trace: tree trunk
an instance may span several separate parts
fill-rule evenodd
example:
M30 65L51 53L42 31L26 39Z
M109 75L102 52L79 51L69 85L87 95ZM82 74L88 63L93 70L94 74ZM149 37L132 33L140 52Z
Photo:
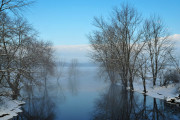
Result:
M146 90L146 88L145 77L144 79L143 77L143 81L144 93L148 92Z
M133 80L132 75L129 80L130 84L130 89L133 90L134 90L133 85Z
M153 77L153 86L157 85L156 84L156 79L157 78Z
M15 100L16 100L19 95L19 89L14 89L13 92L12 99Z

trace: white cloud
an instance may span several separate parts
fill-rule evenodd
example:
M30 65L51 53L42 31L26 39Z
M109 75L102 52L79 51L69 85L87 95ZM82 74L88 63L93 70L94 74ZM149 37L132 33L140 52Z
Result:
M175 41L178 42L180 42L180 34L173 34L175 35L171 35L170 38Z
M170 36L170 40L172 40L175 44L176 49L178 47L180 47L180 34L175 34Z
M70 62L71 59L78 59L80 63L81 62L88 62L90 61L90 57L88 56L90 51L91 51L91 48L89 44L84 44L86 45L58 45L54 46L55 51L56 49L56 54L58 58L64 59L67 61L65 62ZM171 35L170 38L172 40L175 42L175 48L176 52L175 50L177 56L180 56L180 34L173 34L175 35Z
M173 34L175 35L171 35L170 38L175 44L174 46L175 48L175 55L178 57L180 57L180 34Z
M171 35L170 38L172 40L175 42L175 48L176 52L178 55L179 57L180 55L180 34L173 34L175 35Z

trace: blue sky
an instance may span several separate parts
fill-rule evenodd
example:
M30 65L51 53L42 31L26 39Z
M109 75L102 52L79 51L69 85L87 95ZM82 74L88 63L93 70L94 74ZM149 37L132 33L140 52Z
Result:
M66 61L70 61L72 59L77 59L81 62L85 62L89 61L88 52L91 50L89 46L89 42L87 36L89 33L96 29L92 24L94 16L101 17L99 16L109 17L111 13L113 8L119 6L123 3L128 3L136 8L142 15L145 19L151 15L157 14L157 15L161 16L164 21L164 23L168 26L170 34L171 34L173 39L177 42L176 47L178 51L180 50L180 9L179 4L180 6L180 0L37 0L29 9L25 11L24 15L28 20L40 34L38 35L44 40L52 42L56 51L56 56ZM180 52L179 52L176 52L178 56L180 56Z
M166 24L169 26L169 30L171 34L180 34L180 9L179 4L180 6L180 0L36 0L36 2L30 7L28 11L25 11L25 15L29 22L33 24L34 28L38 30L41 38L47 40L52 41L56 45L70 45L89 44L88 40L86 36L93 30L95 29L92 24L94 16L101 16L108 17L114 7L117 6L117 7L121 5L121 3L129 3L137 8L138 11L142 13L145 17L149 16L155 13L161 16Z

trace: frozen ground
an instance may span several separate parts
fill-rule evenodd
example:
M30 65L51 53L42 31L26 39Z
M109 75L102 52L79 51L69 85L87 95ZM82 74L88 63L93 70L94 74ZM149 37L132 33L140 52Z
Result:
M15 115L16 117L19 112L22 112L20 108L21 108L20 104L21 105L25 103L20 101L9 99L11 98L4 97L0 97L0 120L7 120L13 118Z
M177 91L179 86L180 86L179 84L171 84L167 86L154 86L153 88L152 83L153 82L147 81L147 83L146 88L148 92L145 94L147 95L155 98L167 100L165 101L171 101L171 99L172 99L176 100L174 102L180 103L180 99L176 97L180 96L179 95ZM142 81L138 81L134 82L134 91L136 91L140 93L144 93L143 91L144 89L142 83Z

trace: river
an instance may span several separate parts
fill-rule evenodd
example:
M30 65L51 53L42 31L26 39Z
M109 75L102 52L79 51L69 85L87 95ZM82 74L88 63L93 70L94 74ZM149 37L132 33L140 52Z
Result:
M140 94L141 93L126 91L119 85L107 83L104 79L108 80L105 75L101 75L97 67L83 66L79 66L73 72L71 68L65 67L64 71L61 77L57 82L57 77L49 77L46 88L40 88L33 91L37 92L27 92L26 95L29 96L25 100L26 104L22 108L23 112L18 114L18 116L13 118L13 120L180 120L180 108L175 105L169 104L164 101Z

